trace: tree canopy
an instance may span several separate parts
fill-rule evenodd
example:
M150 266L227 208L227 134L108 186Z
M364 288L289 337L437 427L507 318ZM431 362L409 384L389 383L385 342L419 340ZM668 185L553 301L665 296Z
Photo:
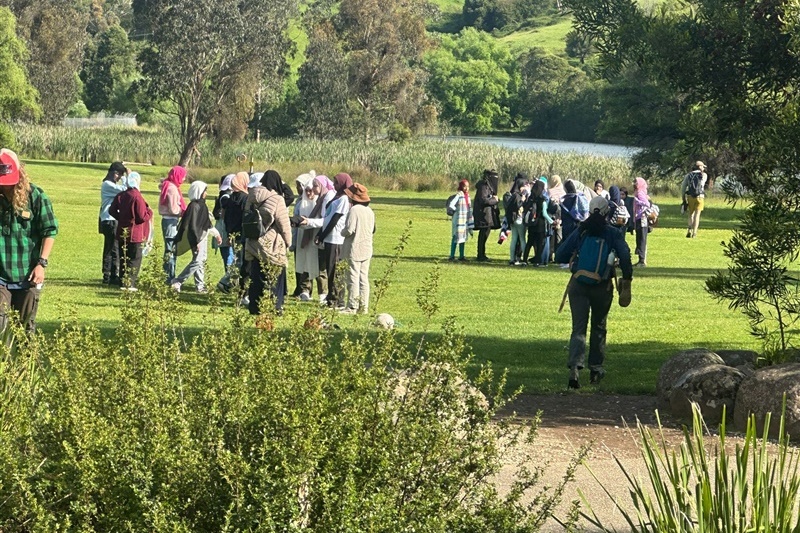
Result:
M16 20L13 14L8 8L0 7L0 70L3 74L3 82L0 86L0 145L9 146L13 144L11 132L6 123L9 119L20 118L27 114L35 116L41 112L37 101L38 93L28 79L23 65L27 55L27 50L24 44L16 35Z

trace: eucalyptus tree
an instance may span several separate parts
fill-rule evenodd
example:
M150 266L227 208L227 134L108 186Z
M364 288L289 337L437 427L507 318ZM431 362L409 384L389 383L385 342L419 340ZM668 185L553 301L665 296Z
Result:
M41 112L37 102L38 93L28 79L24 67L28 52L23 41L16 36L16 19L8 8L0 7L0 70L3 74L3 81L0 85L0 145L6 146L13 145L13 138L12 133L6 122L11 119L20 118L26 115L37 115Z
M298 11L298 0L273 0L266 2L255 0L195 0L188 2L181 0L140 0L133 4L135 16L144 19L136 23L147 35L146 45L140 56L146 94L159 104L161 110L176 117L180 126L180 153L178 163L184 165L189 162L200 141L211 132L216 115L227 109L232 94L253 95L260 89L263 79L279 77L284 70L286 52L291 44L285 32ZM255 98L238 98L249 103L247 111L252 114Z

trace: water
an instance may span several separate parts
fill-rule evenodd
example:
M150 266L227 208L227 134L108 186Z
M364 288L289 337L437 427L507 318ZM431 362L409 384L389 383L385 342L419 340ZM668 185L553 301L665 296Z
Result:
M574 152L600 156L621 157L632 157L640 148L619 145L540 139L532 139L508 137L468 136L445 136L444 140L450 141L457 140L472 142L493 144L512 149L521 149L536 150L548 152Z

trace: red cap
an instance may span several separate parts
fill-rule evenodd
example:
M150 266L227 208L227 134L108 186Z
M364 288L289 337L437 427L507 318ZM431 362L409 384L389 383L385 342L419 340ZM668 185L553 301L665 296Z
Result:
M7 149L0 149L0 186L9 186L16 185L20 179L20 164L16 154L12 151Z

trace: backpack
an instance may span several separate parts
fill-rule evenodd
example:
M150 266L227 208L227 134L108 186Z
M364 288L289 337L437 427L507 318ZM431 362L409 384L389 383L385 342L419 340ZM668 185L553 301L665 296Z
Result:
M250 205L250 208L244 211L242 217L242 236L247 239L259 239L265 235L268 228L264 227L260 209L264 202L257 204L254 203Z
M659 215L660 215L660 211L659 207L655 204L651 203L649 207L644 210L643 214L647 219L649 226L654 226L657 224Z
M702 182L703 175L701 171L692 171L687 176L687 181L686 194L696 198L704 194Z
M446 212L447 216L451 216L451 217L455 215L455 207L454 203L453 203L457 195L457 193L456 193L447 198L445 208L446 206Z
M577 267L574 271L573 277L579 282L590 285L596 285L607 279L610 271L609 262L609 257L612 252L610 245L603 236L595 236L584 234L581 238L581 243L574 261Z

